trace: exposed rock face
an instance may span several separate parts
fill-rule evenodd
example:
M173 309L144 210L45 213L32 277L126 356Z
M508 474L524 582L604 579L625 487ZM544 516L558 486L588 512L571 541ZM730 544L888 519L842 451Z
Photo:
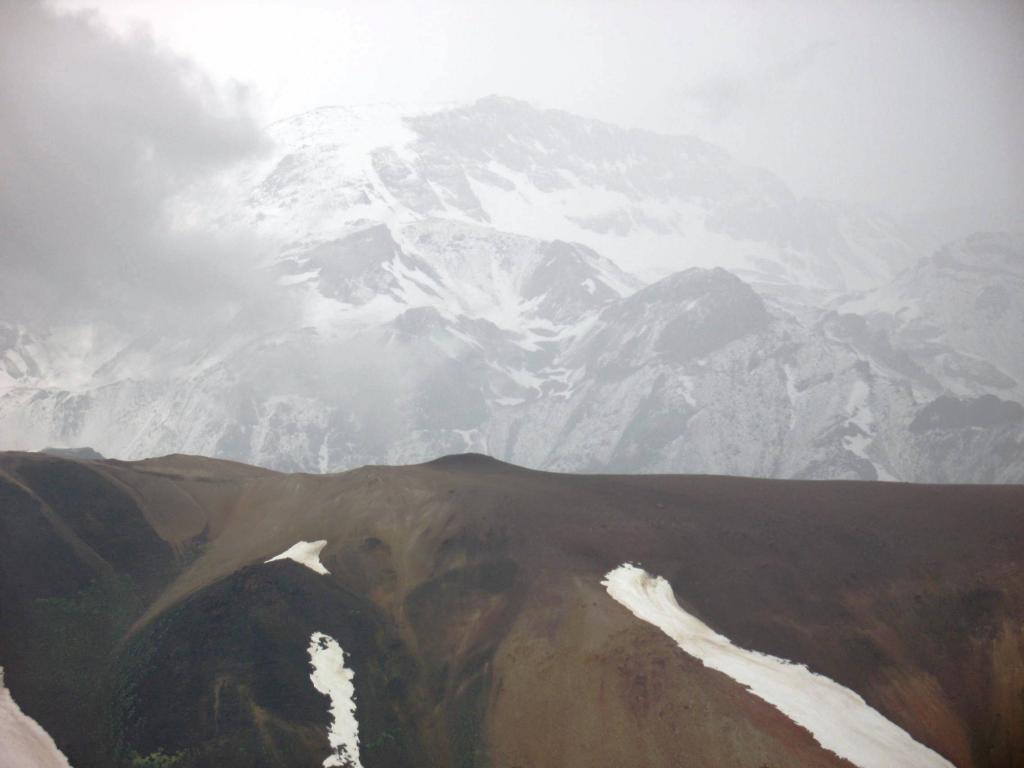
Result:
M979 385L998 391L1013 392L1019 400L1021 383L1024 378L1024 354L1019 343L1021 325L1024 321L1024 236L1001 233L980 233L944 247L889 285L846 303L849 308L865 315L873 327L890 332L897 343L954 389L965 389Z
M626 766L731 765L848 766L779 709L700 661L608 595L601 580L626 561L663 576L686 612L739 647L797 662L862 696L867 704L918 742L961 768L1014 766L1024 759L1024 580L1019 561L1024 539L1024 487L751 480L715 477L562 475L528 471L477 455L454 456L411 468L369 467L337 475L285 475L241 464L182 456L140 462L76 461L34 454L1 454L0 470L0 662L22 711L43 725L76 768L118 768L160 753L179 767L321 766L339 743L364 766ZM317 637L325 654L313 673L310 648ZM304 555L271 560L302 542Z
M940 397L925 406L910 425L911 432L921 433L939 430L952 431L970 428L983 429L1015 424L1024 421L1024 407L1020 403L1004 401L990 394L973 399L960 399L947 396Z

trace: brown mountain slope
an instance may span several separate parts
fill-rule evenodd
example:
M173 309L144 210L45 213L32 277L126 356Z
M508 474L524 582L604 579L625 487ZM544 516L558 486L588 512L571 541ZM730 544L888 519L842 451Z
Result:
M858 692L875 708L958 766L1024 766L1024 488L778 481L682 476L572 476L528 471L472 454L410 467L370 467L331 476L284 475L232 463L180 456L140 462L76 461L31 454L0 456L0 657L10 689L24 711L45 726L76 767L127 765L161 749L183 766L314 766L327 756L328 699L311 686L306 651L312 631L336 637L354 670L363 766L377 766L849 766L816 743L809 733L726 676L703 665L609 597L600 584L604 573L629 560L669 580L681 605L740 646L800 662ZM290 560L263 563L299 541L325 540L322 576Z

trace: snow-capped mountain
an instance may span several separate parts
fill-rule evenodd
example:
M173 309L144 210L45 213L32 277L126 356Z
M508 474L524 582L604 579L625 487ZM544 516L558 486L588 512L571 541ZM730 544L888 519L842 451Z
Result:
M405 463L470 449L533 467L566 470L697 472L790 477L1010 482L1024 480L1024 375L1021 241L1007 236L977 236L919 261L889 219L836 203L800 200L769 172L742 167L721 150L696 139L634 131L505 99L488 98L473 104L409 116L391 107L321 109L271 126L272 152L175 202L176 216L233 230L251 230L280 244L279 257L251 268L272 270L287 319L270 331L240 319L200 340L177 341L155 332L94 323L50 328L28 327L11 317L0 329L0 448L91 445L105 455L124 459L186 451L292 470L331 471L369 463Z
M947 481L962 478L1003 482L1020 478L1024 465L1020 450L1024 409L1018 402L999 400L988 386L977 382L963 401L949 396L947 388L902 349L893 346L884 334L868 333L860 316L824 312L806 322L759 296L751 287L723 270L691 270L665 279L606 309L593 329L568 354L577 385L566 397L537 399L514 411L503 411L496 420L497 453L540 466L577 470L680 471L792 477L842 477ZM1003 404L1003 418L923 428L920 414L945 402L967 409L978 400Z
M1024 376L1024 354L1021 333L1024 322L1024 235L980 233L941 248L931 257L923 260L888 285L839 303L843 310L866 315L870 326L892 333L920 363L934 370L935 375L960 390L972 392L972 385L982 385L1020 395Z
M223 179L200 200L223 223L257 228L298 248L374 221L396 224L436 217L474 223L542 239L584 243L644 279L655 279L691 266L724 267L766 284L790 283L809 288L850 290L877 287L914 261L914 253L893 222L881 215L832 202L797 198L780 179L765 170L742 166L721 149L695 138L629 130L555 110L541 110L512 99L489 97L466 106L412 114L398 106L324 108L270 125L276 148L261 160ZM181 204L191 217L203 215L195 198Z

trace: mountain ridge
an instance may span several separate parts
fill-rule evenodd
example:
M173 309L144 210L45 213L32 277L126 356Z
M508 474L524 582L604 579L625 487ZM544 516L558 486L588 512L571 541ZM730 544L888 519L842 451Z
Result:
M916 739L964 768L1014 764L1024 749L1013 670L1019 667L1024 588L1016 563L1024 533L1020 486L962 486L709 477L569 475L531 471L471 455L404 467L367 467L336 475L283 474L194 457L83 462L36 454L0 453L0 527L0 600L0 657L11 693L77 767L131 765L132 755L177 754L181 767L319 765L328 754L329 700L310 683L309 636L321 632L338 642L354 675L362 763L366 766L465 764L486 755L493 765L610 766L626 764L642 749L648 765L677 765L680 751L709 764L848 766L814 742L807 732L723 674L707 668L613 600L600 584L606 573L629 561L667 579L685 610L742 647L801 663L849 688ZM319 542L323 574L290 559L267 562L300 542Z

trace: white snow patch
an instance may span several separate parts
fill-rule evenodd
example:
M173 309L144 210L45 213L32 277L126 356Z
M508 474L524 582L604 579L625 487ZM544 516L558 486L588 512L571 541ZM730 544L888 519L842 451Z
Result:
M471 429L453 429L451 430L463 440L463 450L468 451L477 451L483 453L488 453L487 440L479 428L473 428Z
M529 370L525 368L514 369L510 368L504 368L505 373L519 386L526 389L535 389L539 390L544 382L542 378Z
M858 430L856 434L848 435L843 438L843 445L848 451L872 464L880 480L891 481L897 479L883 467L872 459L867 450L873 441L875 432L875 418L869 402L870 388L868 384L862 380L857 380L851 389L845 408L848 418L845 426L855 426Z
M311 680L316 690L330 697L331 701L330 713L333 721L328 733L332 754L323 762L323 766L339 766L343 768L362 768L359 751L358 723L355 716L354 672L345 666L345 653L336 640L326 634L314 632L311 636L308 650L313 668Z
M697 403L694 394L696 386L696 380L694 376L686 375L678 375L678 385L682 396L687 404L692 408L697 408Z
M0 667L0 767L5 768L71 768L67 758L60 752L52 738L36 721L22 712L3 683L3 671Z
M281 286L289 286L307 282L318 278L320 273L320 268L306 272L284 275L278 278L277 284Z
M311 542L301 541L280 554L265 561L267 563L283 559L290 559L301 564L322 575L326 575L330 572L324 567L319 558L321 552L327 543L325 539Z
M821 675L810 672L805 666L776 657L740 648L682 609L677 603L671 586L665 579L653 576L631 564L625 564L608 573L602 583L611 597L623 605L639 618L656 626L677 643L681 649L708 667L724 673L773 706L810 733L821 746L862 768L953 768L952 764L932 750L917 742L905 731L872 708L856 693Z
M493 400L494 403L500 406L509 407L520 405L527 401L523 398L507 397L498 397Z
M330 452L328 444L328 437L325 435L318 450L317 459L318 470L321 474L325 474L329 471L330 461Z

